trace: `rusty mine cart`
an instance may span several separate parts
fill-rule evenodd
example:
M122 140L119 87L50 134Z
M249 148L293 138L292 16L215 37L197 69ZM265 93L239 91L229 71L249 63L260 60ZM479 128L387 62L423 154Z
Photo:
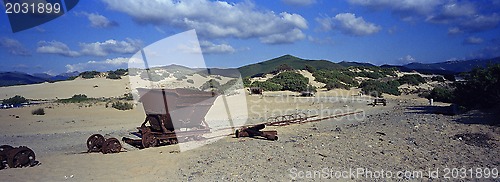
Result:
M141 148L146 148L161 145L167 145L189 140L198 140L203 138L202 135L211 131L204 118L218 96L215 92L208 92L182 88L172 89L152 89L138 88L139 95L141 96L139 100L143 105L146 115L145 120L135 134L143 139L138 139L122 138L123 141L131 145Z

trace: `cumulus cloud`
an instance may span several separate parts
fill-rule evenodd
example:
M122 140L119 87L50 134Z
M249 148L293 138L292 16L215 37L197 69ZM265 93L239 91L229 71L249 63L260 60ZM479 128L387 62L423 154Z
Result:
M90 22L90 25L95 28L106 28L115 27L119 25L117 22L109 20L108 18L104 16L97 13L80 12L82 13L77 13L77 15L83 15L87 17Z
M90 61L82 63L72 64L68 64L65 66L67 70L67 72L72 72L77 71L79 72L91 70L103 71L114 70L120 68L126 68L128 64L129 60L129 58L119 57L117 58L107 59L103 61Z
M30 56L31 54L29 50L27 49L17 40L9 38L1 38L0 41L0 47L1 47L7 50L7 52L13 55L24 56Z
M311 5L317 2L315 1L317 0L282 0L285 4L295 6L306 6Z
M112 39L101 42L87 43L80 43L79 45L81 49L80 51L71 50L66 44L58 41L42 41L38 42L38 46L37 51L39 53L56 54L69 57L88 56L106 56L110 54L129 54L136 53L140 48L143 41L127 38L125 40L121 41L114 40Z
M283 34L290 35L295 38L301 37L304 38L302 30L309 28L307 22L301 15L284 12L277 14L272 11L267 11L256 8L255 5L247 1L239 3L230 3L222 1L195 0L191 1L175 1L167 0L147 1L125 0L103 0L107 5L109 9L122 12L127 14L133 18L133 20L141 24L166 25L184 29L196 29L199 34L208 38L225 38L229 37L238 38L261 38L260 40L265 43L289 43L294 41L284 41L280 38L276 38Z
M81 55L79 52L71 50L67 45L61 42L57 41L39 41L38 43L38 47L36 51L39 53L56 54L68 57L76 57Z
M467 37L464 41L463 43L466 44L472 45L476 44L480 44L484 42L485 41L481 38L479 37L469 36L471 37Z
M351 13L339 13L335 17L317 18L316 20L320 25L320 29L326 31L336 29L340 31L345 34L357 36L364 36L373 34L379 32L381 29L381 27L372 23L366 21L361 17L356 17L356 15Z
M500 16L496 13L489 14L484 12L498 12L498 6L494 2L486 1L480 1L481 5L477 5L478 1L471 1L465 0L461 1L453 0L349 0L348 2L352 4L366 7L377 10L380 9L388 9L394 13L400 15L403 20L414 20L419 18L431 23L447 24L453 28L453 31L449 31L449 34L454 34L464 32L478 32L493 29L497 27L500 21ZM481 11L481 7L484 11Z
M399 58L398 61L402 64L406 64L411 63L416 61L416 60L413 56L409 55L406 55L406 56Z
M215 44L211 42L207 41L201 41L200 44L201 50L202 48L203 53L210 54L217 54L232 53L236 51L231 45L225 44Z
M410 16L413 14L426 15L432 12L436 7L444 2L444 0L349 0L348 2L352 4L359 5L367 7L374 9L390 9L391 11L404 17Z
M82 48L81 53L87 55L102 56L106 56L109 54L115 53L124 54L129 54L136 53L140 48L142 44L142 41L128 38L123 41L119 41L111 39L112 40L107 40L103 42L87 43L80 43L80 47Z

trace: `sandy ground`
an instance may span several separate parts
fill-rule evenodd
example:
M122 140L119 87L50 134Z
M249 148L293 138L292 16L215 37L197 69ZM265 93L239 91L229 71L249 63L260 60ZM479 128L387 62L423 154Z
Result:
M332 171L342 171L358 168L365 168L370 170L413 171L441 170L439 180L443 179L444 168L498 168L500 161L498 157L500 133L499 127L483 124L493 118L486 118L480 113L452 116L433 114L434 107L428 107L426 100L408 96L396 97L386 96L389 100L388 106L370 106L371 98L357 95L359 90L320 91L315 97L295 97L293 92L266 92L262 95L245 96L246 103L236 96L219 97L205 118L214 131L209 137L221 136L215 139L198 142L187 142L187 144L199 144L197 148L186 150L179 145L165 146L140 150L122 142L124 152L114 154L86 153L85 141L91 134L98 133L117 138L128 137L145 118L141 103L132 110L122 111L105 107L105 103L89 104L66 104L48 103L29 107L0 110L0 144L7 144L15 146L26 145L34 150L41 165L28 168L0 170L0 180L5 181L209 181L253 181L328 180L321 177L309 178L304 175L307 171L320 171L326 168ZM236 138L224 135L232 133L231 129L221 130L226 126L230 126L227 110L231 113L231 120L235 125L261 123L273 116L301 112L322 117L346 112L364 111L360 114L310 123L270 128L278 131L279 140L272 141L250 138ZM47 91L27 98L42 98L69 97L74 94L57 91L52 95ZM397 179L378 179L384 181L413 180L417 181L431 179L430 175L402 177ZM480 133L488 135L492 140L470 140L461 134ZM42 116L31 116L31 111L42 106L47 113ZM374 180L362 175L355 178L349 177L341 180L368 181ZM124 94L120 90L100 93L108 96ZM106 87L107 80L99 80L99 89ZM494 181L499 179L480 179L468 178L464 180ZM15 88L8 87L3 93L15 93ZM95 84L79 83L84 88ZM125 88L119 81L112 83ZM224 99L229 106L228 110L224 107ZM20 90L24 95L31 92ZM60 82L54 84L71 84Z

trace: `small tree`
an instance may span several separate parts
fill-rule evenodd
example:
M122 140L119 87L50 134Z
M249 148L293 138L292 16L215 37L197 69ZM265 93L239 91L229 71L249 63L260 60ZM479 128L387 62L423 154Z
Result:
M21 96L17 95L16 96L6 99L4 99L2 103L4 104L15 105L20 105L20 104L28 102L29 101L25 98Z
M44 109L43 108L39 108L37 109L36 109L32 111L32 115L45 115Z

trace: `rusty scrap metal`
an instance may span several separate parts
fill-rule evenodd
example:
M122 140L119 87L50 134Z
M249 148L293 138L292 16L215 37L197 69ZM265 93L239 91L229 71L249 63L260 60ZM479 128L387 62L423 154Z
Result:
M299 124L312 122L316 122L328 119L346 116L356 114L363 112L364 111L357 111L353 112L350 112L318 118L318 115L308 116L304 113L300 113L284 115L280 116L272 117L268 119L268 122L260 124L248 126L243 126L234 133L237 138L242 137L254 137L258 136L263 137L269 140L277 140L278 138L276 130L268 131L259 131L268 126L284 126L294 124ZM315 117L316 119L311 119Z
M243 127L238 130L236 130L235 135L237 138L244 137L259 137L257 136L263 137L269 140L276 140L278 139L277 132L276 130L270 131L259 131L263 129L264 129L266 125L264 124L258 124L258 125L246 127Z
M106 139L100 134L93 134L87 139L87 143L88 153L95 152L101 152L104 154L113 153L117 153L121 151L122 147L118 139L114 138L110 138Z
M0 169L4 169L8 167L11 168L32 167L38 164L39 164L39 162L35 160L35 153L29 148L25 146L15 147L13 147L9 145L3 145L1 146L0 147Z

